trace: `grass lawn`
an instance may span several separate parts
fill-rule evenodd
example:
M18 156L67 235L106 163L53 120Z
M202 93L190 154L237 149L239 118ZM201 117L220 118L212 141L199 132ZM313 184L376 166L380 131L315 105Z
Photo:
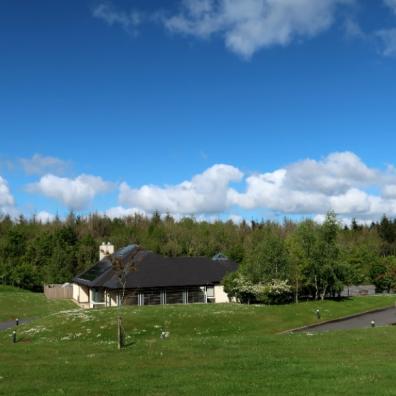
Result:
M65 309L76 308L76 305L70 301L64 300L48 300L43 293L32 293L28 291L8 286L0 285L0 322L10 320L14 320L17 318L36 318Z
M10 331L0 332L0 394L78 395L82 394L97 395L117 394L130 395L346 395L396 395L395 376L396 327L387 327L314 334L276 334L283 330L315 322L315 309L320 308L324 320L371 309L392 305L395 301L394 297L381 296L356 298L339 302L332 301L303 303L283 306L250 306L233 304L125 307L120 310L127 333L129 346L119 352L116 348L116 319L119 311L115 308L85 311L75 309L52 314L20 327L18 331L19 343L10 343ZM159 339L162 326L170 332L169 339Z

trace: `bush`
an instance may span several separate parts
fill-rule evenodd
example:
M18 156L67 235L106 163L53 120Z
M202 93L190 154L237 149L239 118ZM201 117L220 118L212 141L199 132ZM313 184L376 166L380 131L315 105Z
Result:
M239 302L243 303L248 303L256 301L255 294L255 289L253 284L246 276L239 272L229 273L223 280L224 288L225 292L231 297L236 297Z
M288 282L283 280L274 279L270 282L264 283L253 284L246 276L239 272L235 272L225 277L224 282L224 289L230 296L235 297L242 303L258 302L268 304L279 304L289 302L292 297L292 289Z
M292 289L287 280L283 280L273 279L272 281L264 284L259 284L254 286L255 291L254 293L257 301L267 304L280 304L288 302L292 299Z

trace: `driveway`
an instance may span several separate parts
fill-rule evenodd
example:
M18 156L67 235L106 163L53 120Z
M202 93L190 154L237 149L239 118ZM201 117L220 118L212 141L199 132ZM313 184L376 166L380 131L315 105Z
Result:
M322 324L308 326L302 329L296 330L296 332L319 332L335 330L340 330L362 328L367 328L371 327L371 321L375 320L375 326L396 325L396 307L389 308L375 311L376 312L367 313L339 320L332 321Z
M8 321L0 322L0 331L6 330L10 328L16 327L16 323L15 320L10 320ZM31 319L19 319L19 323L20 325L22 324L31 322L33 319L29 318Z

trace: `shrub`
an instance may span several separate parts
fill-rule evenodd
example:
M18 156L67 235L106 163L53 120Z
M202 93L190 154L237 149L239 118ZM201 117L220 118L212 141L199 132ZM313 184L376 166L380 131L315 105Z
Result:
M257 300L258 301L267 304L278 304L285 303L290 301L292 297L292 289L287 280L272 279L272 281L264 284L258 284L254 286L254 294Z
M273 279L271 282L254 284L244 275L238 271L225 277L224 282L224 289L230 296L235 297L242 303L260 302L267 304L278 304L290 301L292 297L292 289L288 282L284 280Z

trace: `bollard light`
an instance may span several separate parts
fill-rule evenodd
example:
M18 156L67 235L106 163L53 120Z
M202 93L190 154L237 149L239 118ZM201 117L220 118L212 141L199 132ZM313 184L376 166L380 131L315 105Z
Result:
M375 322L373 319L371 322L371 327L374 328L375 326Z
M319 308L318 310L317 308L316 313L317 319L320 319L321 317Z
M12 342L15 343L16 343L16 333L15 329L12 333Z
M16 326L20 325L19 324L19 319L17 317L16 322Z

